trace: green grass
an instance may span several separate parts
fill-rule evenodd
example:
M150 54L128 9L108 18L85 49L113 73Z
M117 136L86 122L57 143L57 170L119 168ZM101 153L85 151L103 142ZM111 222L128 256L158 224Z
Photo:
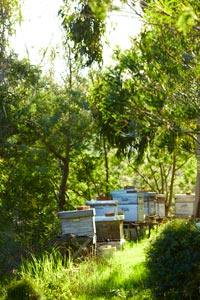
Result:
M54 251L50 254L44 254L41 259L32 258L32 260L23 263L19 275L20 279L25 279L31 282L40 293L42 293L45 300L89 300L93 299L98 300L102 300L111 299L115 300L124 299L151 300L149 293L145 288L145 271L144 260L145 262L144 249L148 241L147 239L137 243L126 243L123 250L117 250L111 258L99 257L88 257L78 263L70 260L64 263L58 252Z

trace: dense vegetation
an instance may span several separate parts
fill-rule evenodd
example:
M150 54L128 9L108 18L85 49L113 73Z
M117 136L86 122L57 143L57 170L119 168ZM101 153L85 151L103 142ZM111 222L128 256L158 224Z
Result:
M199 292L199 262L200 232L193 220L174 220L160 226L158 232L153 232L150 240L145 237L139 242L126 242L122 249L117 251L110 257L99 256L95 257L89 256L82 257L75 261L71 259L64 260L56 248L50 253L44 253L39 257L32 256L30 260L24 261L20 269L16 270L12 280L5 281L1 288L0 300L16 300L14 299L27 300L40 299L51 300L55 299L62 300L77 299L75 300L93 299L98 300L113 299L117 300L122 299L136 300L177 299L182 299L186 300L195 299L200 299Z
M64 262L56 250L49 254L44 254L39 258L34 257L29 261L25 261L18 273L15 276L16 279L3 287L4 294L7 300L12 300L16 299L16 294L20 295L19 300L25 299L28 300L39 299L54 300L52 299L64 300L77 299L75 300L92 299L100 300L107 299L145 299L145 295L150 295L149 291L145 289L145 284L144 249L147 241L136 244L127 243L123 250L116 251L113 257L108 258L102 257L87 257L83 260L75 263L71 261Z

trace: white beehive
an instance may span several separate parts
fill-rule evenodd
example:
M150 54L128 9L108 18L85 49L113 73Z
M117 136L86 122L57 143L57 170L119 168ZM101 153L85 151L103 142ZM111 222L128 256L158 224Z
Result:
M86 205L89 205L90 207L95 209L96 216L104 216L105 214L110 212L115 214L116 216L118 213L118 201L112 200L102 200L104 201L96 200L90 200L86 201Z
M78 236L86 236L93 237L96 233L95 220L94 218L95 214L95 210L93 209L89 209L87 210L83 210L63 211L58 213L58 215L60 220L62 235L71 234Z
M165 217L165 202L166 198L164 194L157 194L156 197L156 215L159 217Z
M175 215L178 217L190 217L194 215L194 209L195 199L195 195L193 194L176 194L174 198L175 200Z
M156 213L156 193L154 192L139 192L138 195L139 200L140 198L140 202L144 202L144 215L146 216L151 215L155 215Z
M120 204L118 206L119 210L123 211L124 213L124 221L127 222L143 221L144 219L144 207L143 203L138 203L140 204L130 204L126 205Z

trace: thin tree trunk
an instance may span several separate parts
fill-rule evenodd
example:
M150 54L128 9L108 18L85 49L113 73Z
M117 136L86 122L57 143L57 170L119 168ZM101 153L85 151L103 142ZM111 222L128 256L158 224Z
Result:
M172 202L173 195L174 183L176 172L176 155L177 154L173 153L173 162L172 169L171 180L169 194L168 201L166 209L166 216L168 216L169 212Z
M195 193L196 193L195 199L194 212L194 216L196 217L200 217L200 135L198 132L197 137L197 148L196 152L197 164L197 168L196 185L196 189ZM198 130L200 127L200 119L197 120L197 124Z
M105 177L106 183L106 194L109 195L109 171L108 160L107 149L104 137L103 139L103 143L104 155L105 168L106 174L106 179Z
M66 193L67 182L69 174L69 161L67 158L65 162L62 166L62 175L61 182L59 190L58 201L58 210L63 212L66 201L65 193Z

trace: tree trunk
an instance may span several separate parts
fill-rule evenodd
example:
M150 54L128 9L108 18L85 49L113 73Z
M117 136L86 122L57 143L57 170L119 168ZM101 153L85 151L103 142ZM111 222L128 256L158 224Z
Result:
M69 174L69 161L67 158L66 160L62 166L62 175L61 182L59 190L58 201L58 211L62 211L64 210L64 206L66 202L66 197L65 197L67 182Z
M171 180L169 194L168 201L166 209L166 216L168 216L170 208L171 208L172 201L173 197L174 183L176 172L176 155L177 154L173 153L173 162L172 169Z
M106 183L106 195L109 195L109 171L108 160L107 149L105 140L103 137L103 143L104 155L105 169L106 175L105 179Z
M196 192L194 210L194 216L196 217L200 217L200 135L198 132L197 135L197 148L196 152L197 164L197 168L196 185ZM199 133L200 123L200 119L197 120L197 125L198 131Z

